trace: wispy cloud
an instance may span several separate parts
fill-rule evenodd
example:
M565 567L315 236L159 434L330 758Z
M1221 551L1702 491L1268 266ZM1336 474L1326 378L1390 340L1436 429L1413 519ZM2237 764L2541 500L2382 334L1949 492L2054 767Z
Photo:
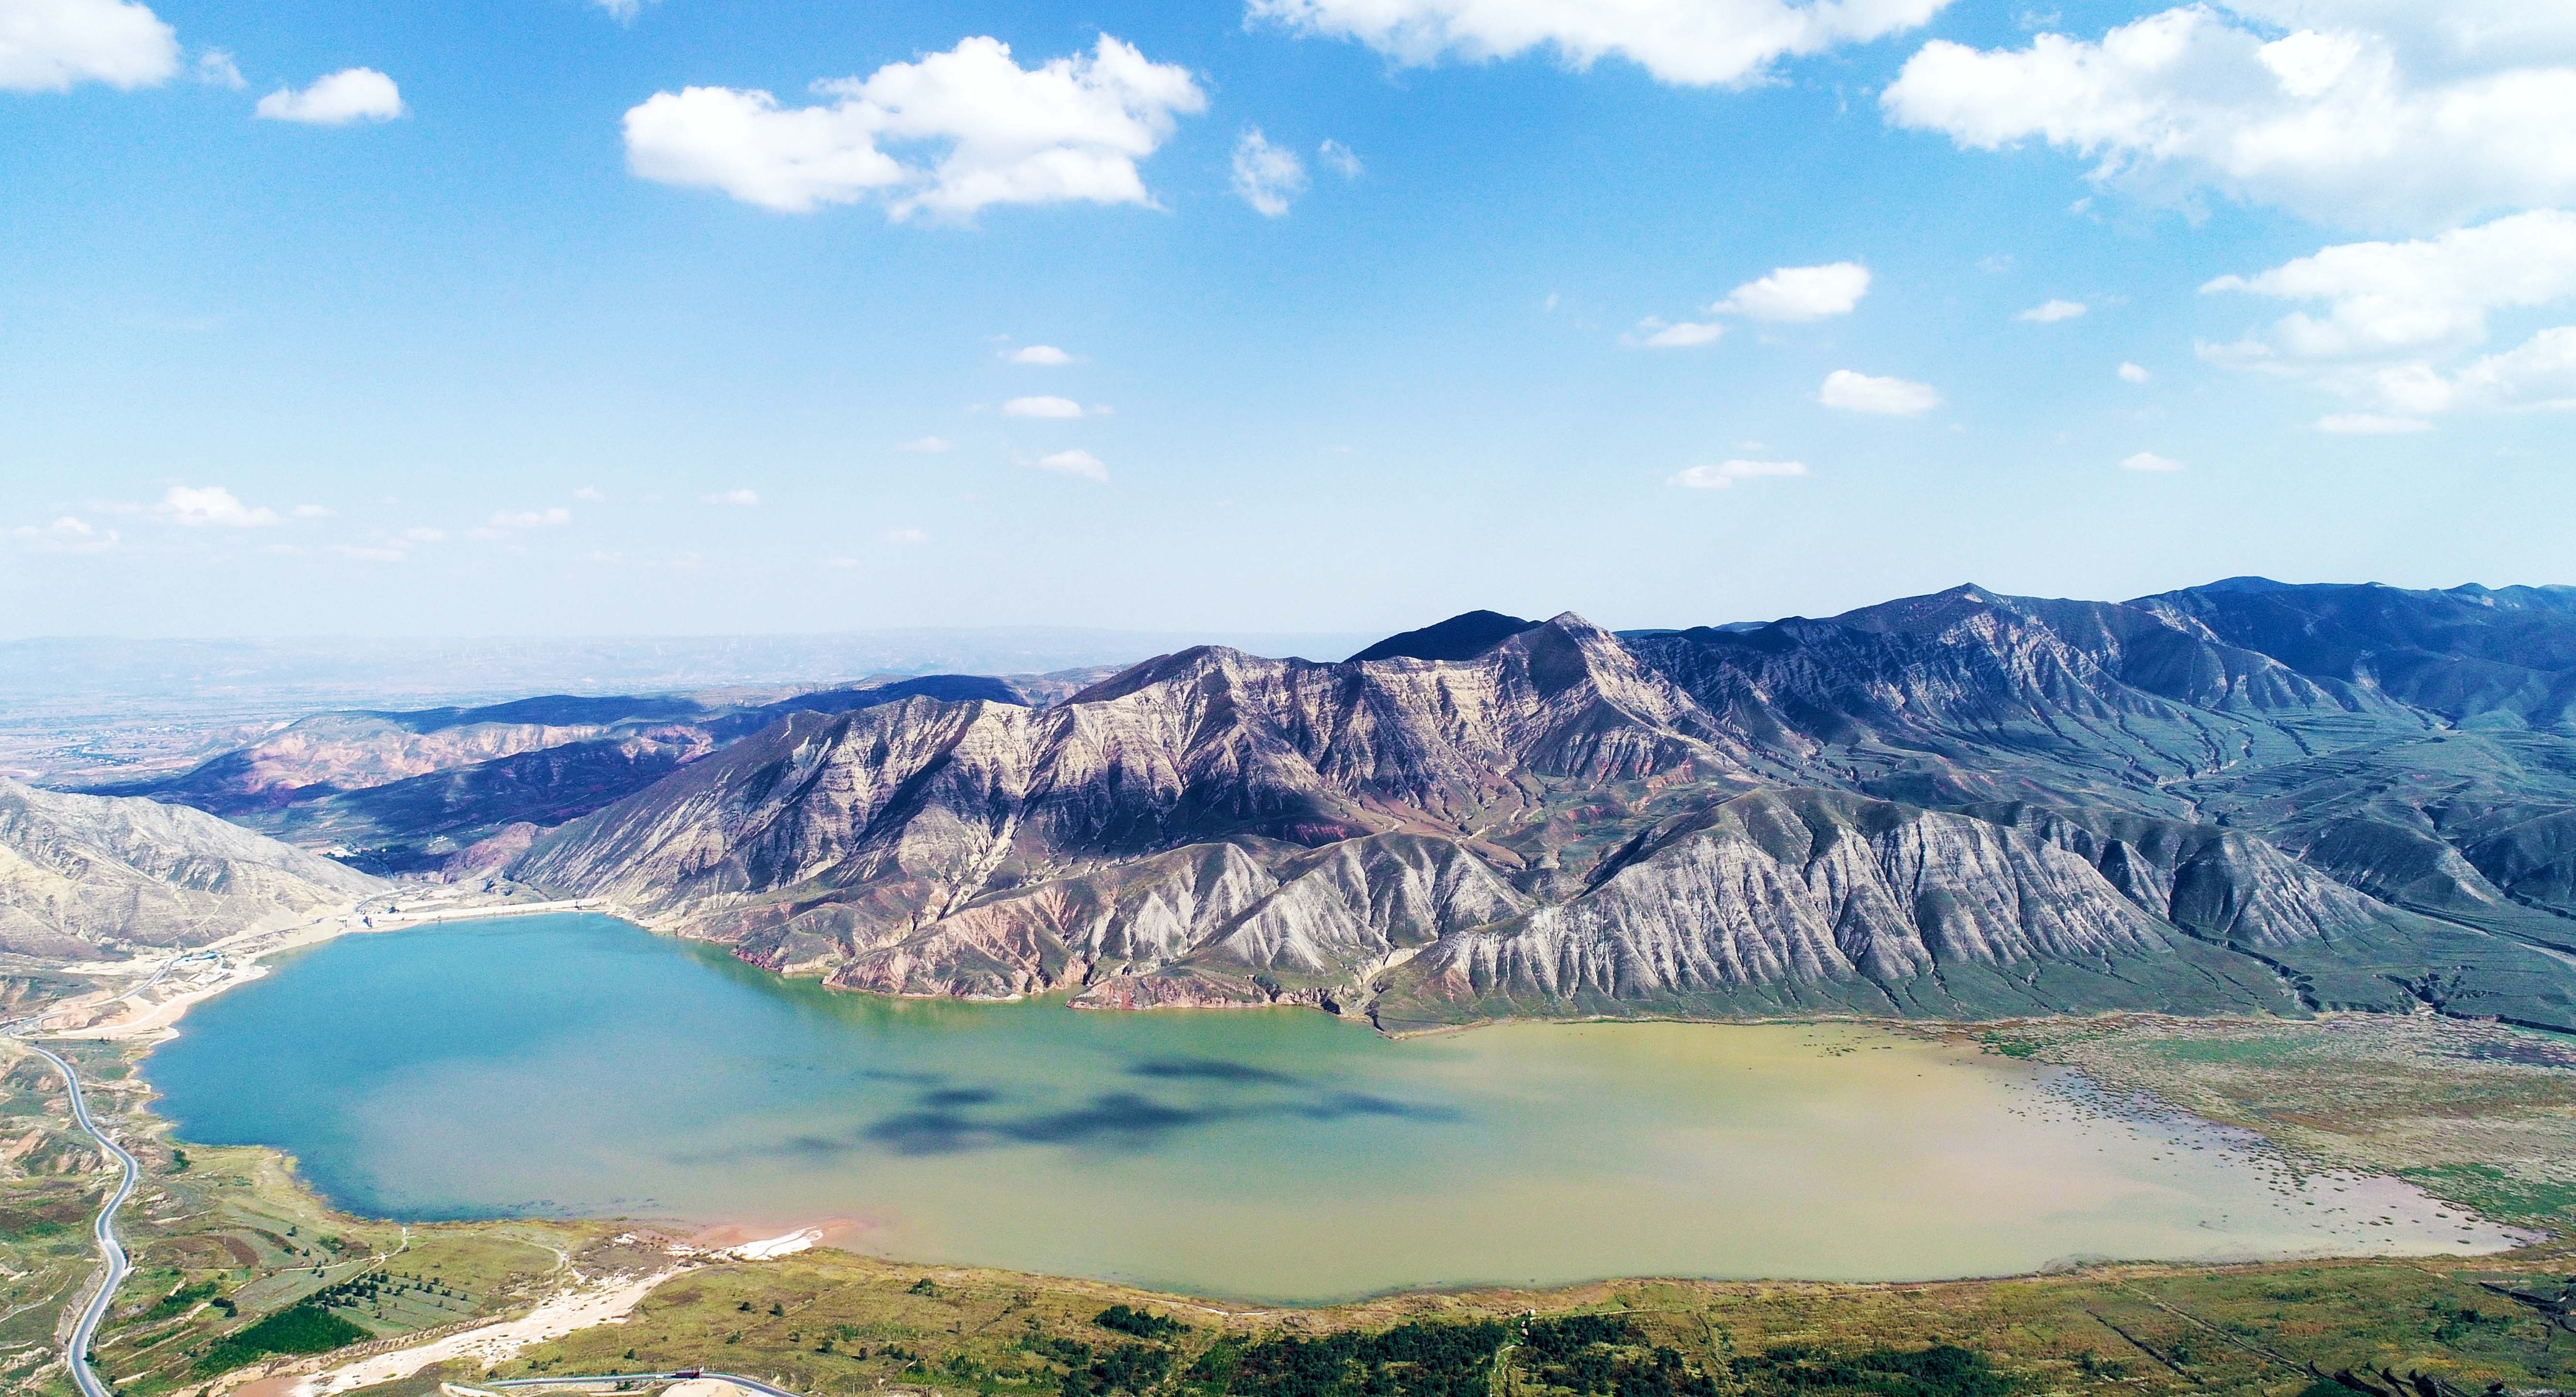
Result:
M518 530L567 525L572 517L568 509L561 507L551 507L542 509L497 512L489 520L490 527L500 529Z
M1040 395L1014 398L1004 403L1003 410L1006 415L1018 417L1056 419L1076 419L1086 415L1082 405L1070 399L1058 396Z
M1927 384L1890 377L1875 377L1846 369L1831 372L1819 388L1818 401L1827 408L1864 414L1887 416L1915 416L1929 411L1942 403L1940 392Z
M2117 464L2124 470L2152 473L2165 473L2181 471L2186 468L2183 462L2150 452L2142 451L2126 457Z
M2052 299L2018 313L2014 319L2027 323L2050 324L2080 317L2087 313L2088 307L2082 302L2063 299Z
M222 48L209 48L200 54L194 65L194 75L200 83L239 91L247 86L246 80L240 71L231 52Z
M943 453L952 449L953 443L947 439L934 435L930 435L897 444L895 449L906 452L925 454Z
M1739 481L1763 478L1800 477L1808 474L1808 467L1800 461L1770 461L1746 459L1730 459L1721 462L1695 465L1676 473L1667 479L1669 484L1698 489L1729 489Z
M733 489L706 494L701 497L701 502L710 505L733 507L751 507L760 504L760 496L752 489Z
M1057 346L1042 344L1032 344L1017 349L1007 356L1010 362L1017 364L1041 366L1063 366L1074 362L1073 356Z
M2132 384L2143 384L2149 381L2152 376L2148 370L2133 362L2122 362L2115 373L2121 381Z
M396 84L386 74L371 68L356 67L329 74L300 91L283 87L259 100L254 111L258 118L314 125L345 125L361 121L384 122L407 114Z
M155 512L171 522L193 527L262 527L278 524L278 515L271 508L247 506L227 489L219 486L193 487L173 486L166 492Z
M44 526L19 526L12 534L23 544L46 552L72 554L92 554L105 552L117 545L121 536L114 530L96 528L75 517L63 516Z
M1849 261L1811 266L1778 268L1762 278L1741 284L1726 297L1710 306L1711 313L1730 313L1773 322L1801 322L1850 314L1871 287L1872 275L1865 265Z
M1265 217L1276 218L1286 215L1293 200L1307 188L1308 178L1302 162L1293 151L1271 144L1259 128L1250 128L1238 139L1232 155L1232 186L1239 198Z
M2387 435L2421 433L2432 430L2433 424L2425 419L2407 416L2359 413L2347 414L2330 414L2320 417L2316 424L2317 429L2330 434L2349 435Z
M1649 317L1640 322L1630 334L1624 337L1625 342L1642 347L1663 349L1701 347L1715 342L1724 334L1725 326L1711 322L1688 322L1668 323L1656 317Z
M1034 463L1040 468L1104 483L1108 477L1107 467L1099 458L1086 450L1070 449L1041 457Z

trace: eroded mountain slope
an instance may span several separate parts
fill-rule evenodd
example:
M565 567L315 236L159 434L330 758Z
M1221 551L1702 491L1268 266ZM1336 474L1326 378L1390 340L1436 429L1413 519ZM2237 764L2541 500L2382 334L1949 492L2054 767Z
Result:
M191 946L245 931L289 924L321 909L353 901L385 886L380 880L195 810L136 798L113 798L43 791L0 778L0 952L54 961L111 958L144 949Z
M729 943L747 960L859 990L991 997L1070 988L1085 1005L1320 1002L1400 1026L1500 1014L1852 1012L1969 1015L2126 1007L2182 1010L2476 1004L2502 1016L2572 1024L2567 971L2518 927L2446 921L2303 845L2298 821L2248 794L2264 777L2437 739L2447 721L2346 675L2312 675L2220 636L2179 609L2027 600L1963 588L1824 620L1615 637L1570 614L1533 626L1493 616L1398 637L1386 658L1323 665L1200 648L1141 664L1045 710L921 699L836 717L801 715L539 840L513 871L545 887L616 898L653 924ZM2563 828L2544 812L2487 807L2457 825L2539 900L2565 881Z

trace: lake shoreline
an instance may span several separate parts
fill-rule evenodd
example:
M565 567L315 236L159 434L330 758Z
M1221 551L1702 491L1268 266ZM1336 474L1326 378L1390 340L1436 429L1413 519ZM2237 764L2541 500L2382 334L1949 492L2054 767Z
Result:
M1037 1004L967 1005L838 994L597 913L469 921L464 934L348 943L253 991L201 1035L155 1043L146 1073L189 1139L286 1148L311 1186L349 1211L402 1220L632 1217L781 1229L832 1217L866 1219L843 1244L868 1254L1302 1305L1457 1285L1554 1285L1638 1273L1869 1283L2024 1275L2095 1257L2226 1264L2289 1256L2448 1254L2509 1249L2523 1241L2438 1205L2411 1185L2305 1184L2202 1128L2105 1117L2037 1089L2050 1070L1982 1053L1971 1030L1903 1023L1517 1022L1431 1040L1391 1040L1326 1014L1100 1017ZM407 1076L411 1052L435 1043L441 1076ZM602 1096L578 1087L592 1078L655 1083ZM1271 1199L1282 1218L1245 1217L1249 1198ZM1098 1206L1120 1196L1155 1200L1140 1212ZM289 1098L305 1126L271 1116Z

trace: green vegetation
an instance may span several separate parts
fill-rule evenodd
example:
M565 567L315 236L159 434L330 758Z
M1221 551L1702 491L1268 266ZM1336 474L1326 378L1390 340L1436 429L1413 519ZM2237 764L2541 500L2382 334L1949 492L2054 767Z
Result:
M140 1322L149 1323L183 1313L197 1302L213 1298L219 1289L216 1282L208 1280L192 1283L182 1283L140 1316Z
M1247 1397L1487 1397L1493 1360L1510 1334L1505 1325L1491 1320L1459 1324L1407 1323L1377 1332L1344 1331L1315 1338L1281 1337L1219 1342L1191 1367L1186 1377L1204 1391Z
M1095 1316L1093 1323L1101 1328L1147 1339L1158 1339L1185 1331L1188 1327L1166 1316L1132 1308L1124 1304L1114 1304Z
M2001 1397L2013 1388L1982 1355L1946 1344L1913 1351L1874 1350L1854 1355L1837 1354L1811 1345L1788 1345L1771 1349L1757 1357L1739 1360L1733 1366L1738 1381L1754 1392L1793 1394L1875 1394L1879 1397Z
M201 1377L222 1373L272 1354L300 1354L321 1353L369 1338L370 1332L315 1305L296 1305L257 1321L217 1343L194 1366Z

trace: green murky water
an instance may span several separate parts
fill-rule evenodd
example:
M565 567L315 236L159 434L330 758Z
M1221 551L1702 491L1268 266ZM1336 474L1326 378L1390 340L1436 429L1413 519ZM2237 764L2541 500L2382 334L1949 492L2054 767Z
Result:
M1399 1043L1309 1010L1095 1014L1046 1003L1001 1006L887 1001L794 984L604 917L557 914L345 937L280 963L273 974L196 1008L146 1068L186 1140L281 1146L335 1203L382 1217L432 1219L539 1213L740 1223L765 1232L829 1222L836 1243L909 1259L976 1263L1246 1298L1312 1300L1405 1286L1568 1281L1614 1275L1890 1279L2013 1273L2078 1258L2230 1259L2292 1254L2493 1249L2504 1238L2394 1181L2338 1178L2298 1186L2216 1129L2110 1118L2048 1071L1866 1028L1522 1024Z

